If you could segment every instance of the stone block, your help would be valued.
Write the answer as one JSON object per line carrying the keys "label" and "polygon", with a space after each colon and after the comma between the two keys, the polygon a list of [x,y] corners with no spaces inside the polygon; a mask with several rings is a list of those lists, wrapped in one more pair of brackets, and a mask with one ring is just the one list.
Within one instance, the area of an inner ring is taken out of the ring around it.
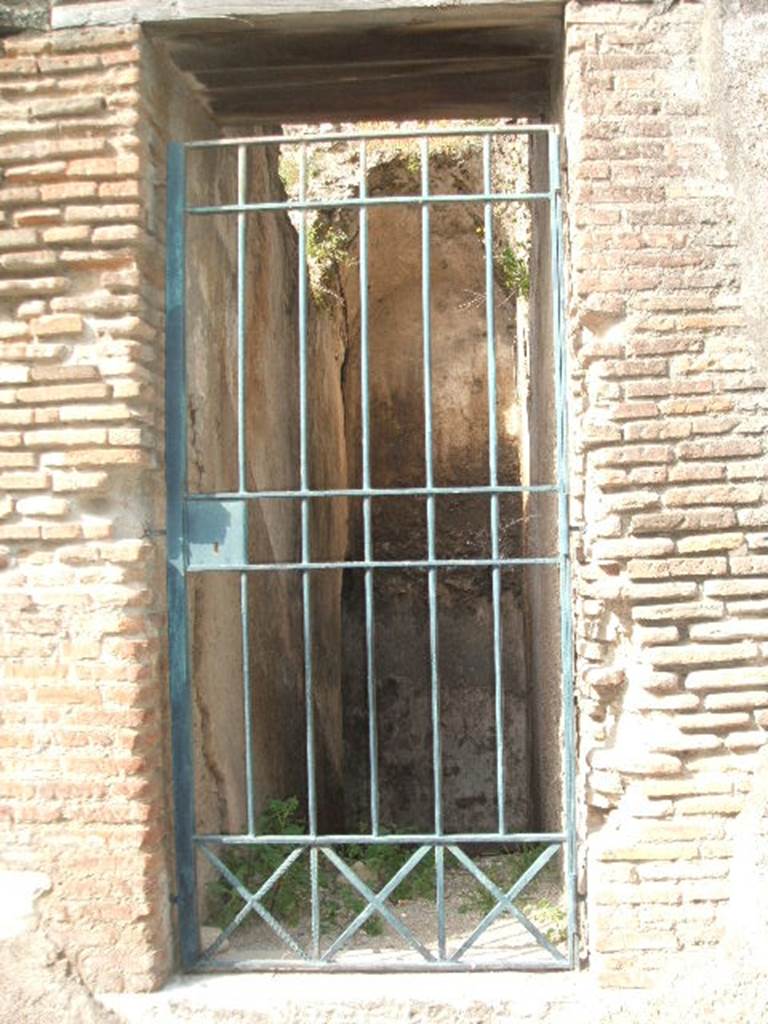
{"label": "stone block", "polygon": [[[768,687],[768,667],[758,666],[738,666],[715,669],[703,669],[689,672],[685,681],[686,688],[693,690],[720,690],[729,691],[742,689],[753,691],[758,687]],[[712,708],[711,698],[707,697],[705,701],[705,707]],[[724,707],[722,703],[714,706]],[[736,694],[733,699],[738,699]]]}
{"label": "stone block", "polygon": [[[652,664],[664,666],[679,666],[709,664],[752,660],[758,656],[759,650],[756,644],[742,641],[729,644],[716,644],[690,643],[667,647],[655,647],[648,650],[646,657]],[[690,688],[698,688],[690,682],[693,676],[695,682],[699,682],[707,673],[703,671],[698,673],[689,673],[685,685]],[[718,671],[713,669],[709,675],[716,676]],[[725,673],[729,671],[739,672],[744,670],[721,670]]]}

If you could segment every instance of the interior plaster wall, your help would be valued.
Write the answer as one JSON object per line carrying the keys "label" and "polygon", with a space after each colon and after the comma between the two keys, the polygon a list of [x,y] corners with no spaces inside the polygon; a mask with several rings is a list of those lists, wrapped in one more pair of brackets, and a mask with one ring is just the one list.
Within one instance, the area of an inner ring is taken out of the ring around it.
{"label": "interior plaster wall", "polygon": [[[248,218],[245,257],[245,413],[246,487],[252,489],[291,489],[299,486],[297,234],[285,215]],[[188,456],[190,492],[237,490],[237,252],[236,217],[188,218],[187,300]],[[239,576],[230,573],[191,575],[189,612],[195,725],[195,781],[199,830],[239,832],[246,829],[244,702]],[[299,574],[252,574],[248,582],[255,799],[257,815],[268,800],[306,795],[305,726],[301,608]],[[313,577],[313,599],[318,779],[326,808],[336,805],[341,752],[339,670],[340,574],[328,573]],[[339,351],[331,327],[309,322],[309,398],[308,441],[310,465],[317,486],[339,486],[345,479],[340,412]],[[254,561],[297,561],[300,556],[300,524],[298,502],[263,501],[248,506],[248,556]],[[160,83],[154,108],[168,139],[215,138],[219,133],[184,82],[156,56],[151,70]],[[188,153],[189,203],[231,200],[236,186],[236,158],[233,150],[199,150]],[[343,502],[312,511],[311,543],[314,550],[339,555],[346,544],[346,509]],[[249,151],[249,188],[255,197],[279,198],[282,193],[274,150]]]}
{"label": "interior plaster wall", "polygon": [[[488,484],[488,407],[484,264],[480,208],[433,209],[430,223],[433,441],[434,481],[439,487]],[[424,392],[422,325],[421,218],[418,209],[372,210],[369,216],[369,271],[372,482],[374,487],[423,486],[425,481]],[[493,830],[496,822],[496,769],[491,582],[488,570],[442,570],[438,577],[438,660],[440,679],[443,799],[446,829]],[[375,596],[378,742],[382,821],[412,828],[430,828],[433,820],[432,729],[426,574],[384,569],[377,574]],[[528,733],[529,686],[523,643],[524,624],[519,574],[508,570],[502,576],[501,603],[507,821],[514,827],[526,827],[531,815]],[[367,796],[367,713],[362,576],[350,574],[345,591],[345,733],[349,813],[353,820],[364,815]],[[497,279],[495,286],[499,479],[504,483],[520,482],[515,302]],[[490,557],[490,503],[488,499],[452,497],[435,500],[437,558]],[[422,497],[373,501],[374,557],[394,560],[427,557],[426,503]],[[358,253],[356,249],[341,277],[350,340],[345,377],[348,455],[352,480],[360,480],[359,382],[360,378]],[[436,192],[480,190],[481,168],[478,149],[457,149],[432,156],[429,187]],[[369,172],[368,194],[413,194],[420,184],[404,153],[382,161]],[[501,500],[501,555],[520,555],[522,503],[516,494]],[[361,517],[351,522],[350,550],[354,558],[363,554]],[[499,248],[507,241],[498,222]]]}
{"label": "interior plaster wall", "polygon": [[[536,828],[556,830],[563,828],[562,691],[560,639],[560,581],[557,567],[531,566],[524,571],[524,592],[527,612],[531,626],[526,638],[531,677],[534,682],[531,704],[531,756]],[[528,434],[526,447],[525,482],[534,485],[552,485],[557,483],[557,408],[555,388],[555,348],[557,341],[553,327],[552,248],[549,204],[536,204],[532,210],[532,229],[529,370],[526,419]],[[525,524],[525,553],[531,557],[552,556],[558,553],[558,504],[556,494],[533,494],[528,496]],[[533,189],[547,190],[550,185],[549,155],[546,139],[535,139],[531,147],[531,180]]]}

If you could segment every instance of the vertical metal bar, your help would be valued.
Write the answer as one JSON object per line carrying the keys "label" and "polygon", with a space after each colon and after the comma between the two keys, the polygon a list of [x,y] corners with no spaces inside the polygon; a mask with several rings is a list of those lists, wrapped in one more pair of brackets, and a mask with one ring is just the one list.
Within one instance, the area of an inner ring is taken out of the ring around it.
{"label": "vertical metal bar", "polygon": [[320,943],[321,931],[320,908],[319,863],[319,848],[311,847],[309,852],[310,864],[311,923],[312,954],[315,959],[320,959]]}
{"label": "vertical metal bar", "polygon": [[[238,489],[241,493],[247,489],[247,451],[245,414],[246,400],[246,266],[247,222],[245,213],[237,213],[237,275],[236,298],[237,334],[237,429]],[[245,753],[247,825],[249,835],[254,835],[255,829],[254,759],[253,748],[252,695],[250,665],[250,614],[247,572],[240,573],[240,597]],[[237,185],[238,205],[243,205],[247,198],[247,148],[241,145],[237,151]],[[243,546],[247,558],[248,518],[248,503],[243,507]]]}
{"label": "vertical metal bar", "polygon": [[[420,139],[421,161],[421,197],[422,316],[423,340],[424,438],[425,442],[425,485],[428,490],[434,488],[432,382],[431,291],[430,208],[427,198],[429,194],[429,143],[427,137]],[[439,672],[438,667],[437,570],[431,567],[428,572],[429,636],[432,723],[433,733],[434,826],[439,836],[443,830]],[[435,495],[429,494],[426,499],[428,560],[435,560]]]}
{"label": "vertical metal bar", "polygon": [[[359,275],[360,309],[361,395],[362,487],[366,490],[371,488],[370,448],[369,323],[368,284],[368,209],[361,206],[359,213]],[[371,829],[375,837],[380,831],[379,808],[377,709],[375,658],[374,578],[372,569],[367,568],[364,577],[365,599],[366,659],[369,742],[370,799]],[[363,498],[364,558],[367,563],[373,560],[372,519],[371,497]],[[367,158],[366,141],[361,140],[359,152],[359,193],[361,200],[367,197]]]}
{"label": "vertical metal bar", "polygon": [[438,915],[438,958],[442,961],[446,960],[447,956],[446,924],[445,907],[445,846],[439,845],[434,848],[435,864],[435,879]]}
{"label": "vertical metal bar", "polygon": [[575,966],[577,954],[576,895],[575,752],[573,682],[573,650],[569,536],[569,513],[567,435],[568,420],[567,397],[567,379],[561,210],[560,137],[556,128],[548,132],[548,143],[552,308],[552,334],[554,354],[556,414],[556,442],[558,501],[558,534],[560,589],[563,756],[565,829],[567,834],[565,870],[568,908],[568,958],[571,967]]}
{"label": "vertical metal bar", "polygon": [[[309,489],[308,391],[308,296],[306,211],[300,213],[298,237],[299,367],[299,461],[300,488],[303,493]],[[310,835],[316,835],[317,829],[314,731],[312,633],[311,598],[311,578],[308,569],[302,572],[303,598],[303,624],[306,713],[306,741],[308,788],[308,812]],[[310,540],[310,500],[304,496],[301,500],[301,555],[303,564],[311,560]],[[306,184],[307,162],[306,145],[302,144],[300,150],[299,195],[301,202],[306,199]]]}
{"label": "vertical metal bar", "polygon": [[[248,587],[248,572],[240,572],[241,641],[242,647],[244,736],[245,741],[246,802],[248,835],[255,835],[255,798],[252,708],[252,691],[250,667],[250,607]],[[247,524],[248,509],[247,504],[243,511],[244,520]]]}
{"label": "vertical metal bar", "polygon": [[[427,198],[429,194],[429,140],[425,137],[420,140],[421,186],[421,239],[424,420],[425,466],[425,485],[428,490],[434,488],[433,439],[431,296],[430,207]],[[442,785],[442,764],[440,702],[437,570],[431,567],[428,571],[428,595],[431,709],[433,737],[434,830],[440,836],[443,830]],[[442,960],[445,956],[445,899],[444,854],[436,850],[435,857],[436,880],[436,899],[439,954]],[[435,495],[430,493],[426,499],[428,560],[435,559]]]}
{"label": "vertical metal bar", "polygon": [[[305,493],[309,488],[308,370],[308,287],[306,211],[302,210],[299,219],[298,242],[299,362],[299,451],[300,489]],[[311,572],[303,569],[302,577],[303,638],[304,654],[308,823],[310,836],[316,836],[318,827],[317,815],[314,713],[312,612],[311,601]],[[317,850],[313,848],[310,853],[311,907],[311,925],[314,957],[319,957],[320,921],[318,865]],[[309,498],[301,499],[301,558],[305,565],[311,559]],[[306,199],[307,171],[307,146],[302,143],[299,156],[299,200],[303,203]]]}
{"label": "vertical metal bar", "polygon": [[[493,204],[488,200],[484,205],[485,289],[487,345],[489,483],[493,488],[498,485],[497,371],[494,278],[494,243]],[[495,565],[492,569],[492,605],[494,696],[496,743],[497,825],[500,834],[505,833],[505,745],[502,652],[503,646],[501,604],[501,568]],[[490,521],[491,559],[500,559],[500,522],[499,495],[495,493],[490,496]],[[491,134],[483,137],[483,190],[487,196],[492,192]]]}
{"label": "vertical metal bar", "polygon": [[178,923],[181,965],[185,970],[193,966],[200,953],[197,908],[197,888],[194,844],[195,814],[192,705],[189,663],[188,608],[184,548],[184,499],[187,487],[187,391],[185,347],[186,177],[185,149],[179,143],[169,145],[167,173],[166,362],[165,400],[166,417],[167,568],[170,699],[171,711]]}
{"label": "vertical metal bar", "polygon": [[[237,279],[236,302],[237,328],[237,438],[238,484],[241,492],[247,489],[246,472],[245,390],[245,259],[247,222],[245,213],[241,212],[237,214]],[[243,206],[247,197],[247,148],[242,144],[237,150],[237,187],[238,205]]]}

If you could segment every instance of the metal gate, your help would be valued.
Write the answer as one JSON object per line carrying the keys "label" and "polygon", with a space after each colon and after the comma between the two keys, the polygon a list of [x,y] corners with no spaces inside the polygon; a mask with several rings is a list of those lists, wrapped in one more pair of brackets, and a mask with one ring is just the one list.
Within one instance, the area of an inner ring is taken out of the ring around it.
{"label": "metal gate", "polygon": [[[525,125],[400,132],[291,136],[299,154],[297,199],[248,199],[247,158],[249,149],[286,143],[284,136],[171,144],[168,162],[166,412],[166,444],[169,635],[178,921],[182,964],[186,970],[374,970],[569,969],[576,958],[574,797],[571,660],[572,644],[567,522],[566,407],[560,191],[560,140],[556,127]],[[500,203],[543,204],[547,209],[551,326],[557,479],[528,486],[499,483],[496,415],[497,367],[494,289],[494,206]],[[447,488],[436,486],[433,467],[432,348],[430,273],[430,218],[437,204],[477,203],[483,217],[488,409],[488,485]],[[557,832],[510,832],[505,819],[505,801],[501,573],[511,566],[550,566],[559,575],[561,704],[558,742],[562,744],[562,827]],[[372,486],[369,384],[368,221],[370,207],[407,204],[419,210],[422,271],[420,345],[424,384],[425,478],[421,487],[380,489]],[[359,238],[362,488],[334,490],[313,489],[308,451],[308,211],[332,207],[356,210]],[[300,485],[294,490],[249,491],[246,474],[246,235],[250,217],[281,212],[293,214],[298,234],[298,336],[293,341],[298,368],[298,430]],[[446,832],[443,822],[440,709],[438,573],[467,566],[488,571],[492,582],[497,828],[489,832]],[[424,834],[388,834],[380,822],[377,751],[374,577],[395,565],[424,574],[427,598],[434,813],[433,828]],[[367,828],[351,834],[323,834],[318,829],[311,589],[318,572],[351,569],[364,576],[370,812]],[[250,573],[297,573],[300,580],[304,691],[306,703],[306,827],[302,833],[259,835],[252,727],[253,702],[248,667]],[[189,218],[233,217],[236,242],[237,488],[225,492],[191,493],[187,485],[187,359],[186,288],[191,272],[185,246]],[[244,779],[248,827],[243,834],[201,834],[196,827],[193,718],[190,674],[188,582],[195,573],[229,573],[239,580],[243,653]],[[551,493],[557,504],[557,550],[535,556],[504,557],[500,545],[500,501],[506,493]],[[435,502],[444,494],[480,494],[489,499],[491,558],[440,559],[435,546]],[[426,557],[393,563],[374,557],[370,506],[375,497],[416,494],[426,500]],[[336,496],[360,498],[363,512],[364,558],[352,561],[325,561],[312,554],[310,539],[310,504],[315,498]],[[255,563],[248,558],[246,512],[249,502],[274,499],[299,503],[301,555],[297,562]],[[548,184],[542,191],[505,191],[492,188],[492,142],[501,135],[527,135],[545,146]],[[478,193],[430,193],[430,140],[449,135],[470,136],[481,151],[483,188]],[[414,195],[368,195],[365,152],[374,139],[415,139],[420,190]],[[307,197],[307,155],[314,145],[338,141],[358,146],[360,174],[356,194],[329,201]],[[530,884],[556,856],[561,861],[567,912],[567,932],[556,942],[517,905]],[[227,149],[233,157],[232,200],[197,206],[188,199],[187,166],[190,150]],[[197,864],[202,856],[242,903],[223,932],[203,950],[200,939]],[[433,865],[434,941],[423,941],[392,903],[393,893],[426,861]],[[480,921],[457,943],[446,930],[446,874],[461,867],[487,899]],[[270,909],[269,896],[300,860],[307,863],[308,940],[301,943]],[[335,870],[359,902],[351,920],[327,937],[321,925],[322,871]],[[254,917],[264,922],[286,954],[227,958],[221,955],[238,927]],[[475,955],[479,941],[503,917],[521,928],[537,948],[536,956]],[[376,918],[389,927],[412,956],[410,960],[380,952],[349,962],[343,951]],[[405,851],[393,876],[378,886],[350,863],[344,852],[352,843],[358,849],[393,847]],[[281,849],[276,867],[251,888],[227,862],[228,848]],[[477,851],[532,849],[525,868],[510,886],[494,882]]]}

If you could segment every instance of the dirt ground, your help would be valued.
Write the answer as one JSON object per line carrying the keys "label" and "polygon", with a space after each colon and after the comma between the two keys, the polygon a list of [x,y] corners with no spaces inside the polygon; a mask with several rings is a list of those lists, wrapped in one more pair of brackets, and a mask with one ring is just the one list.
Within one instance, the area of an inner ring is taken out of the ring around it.
{"label": "dirt ground", "polygon": [[48,1024],[53,1021],[62,1024],[119,1024],[119,1018],[97,1002],[82,982],[64,955],[39,930],[0,944],[0,1024]]}

